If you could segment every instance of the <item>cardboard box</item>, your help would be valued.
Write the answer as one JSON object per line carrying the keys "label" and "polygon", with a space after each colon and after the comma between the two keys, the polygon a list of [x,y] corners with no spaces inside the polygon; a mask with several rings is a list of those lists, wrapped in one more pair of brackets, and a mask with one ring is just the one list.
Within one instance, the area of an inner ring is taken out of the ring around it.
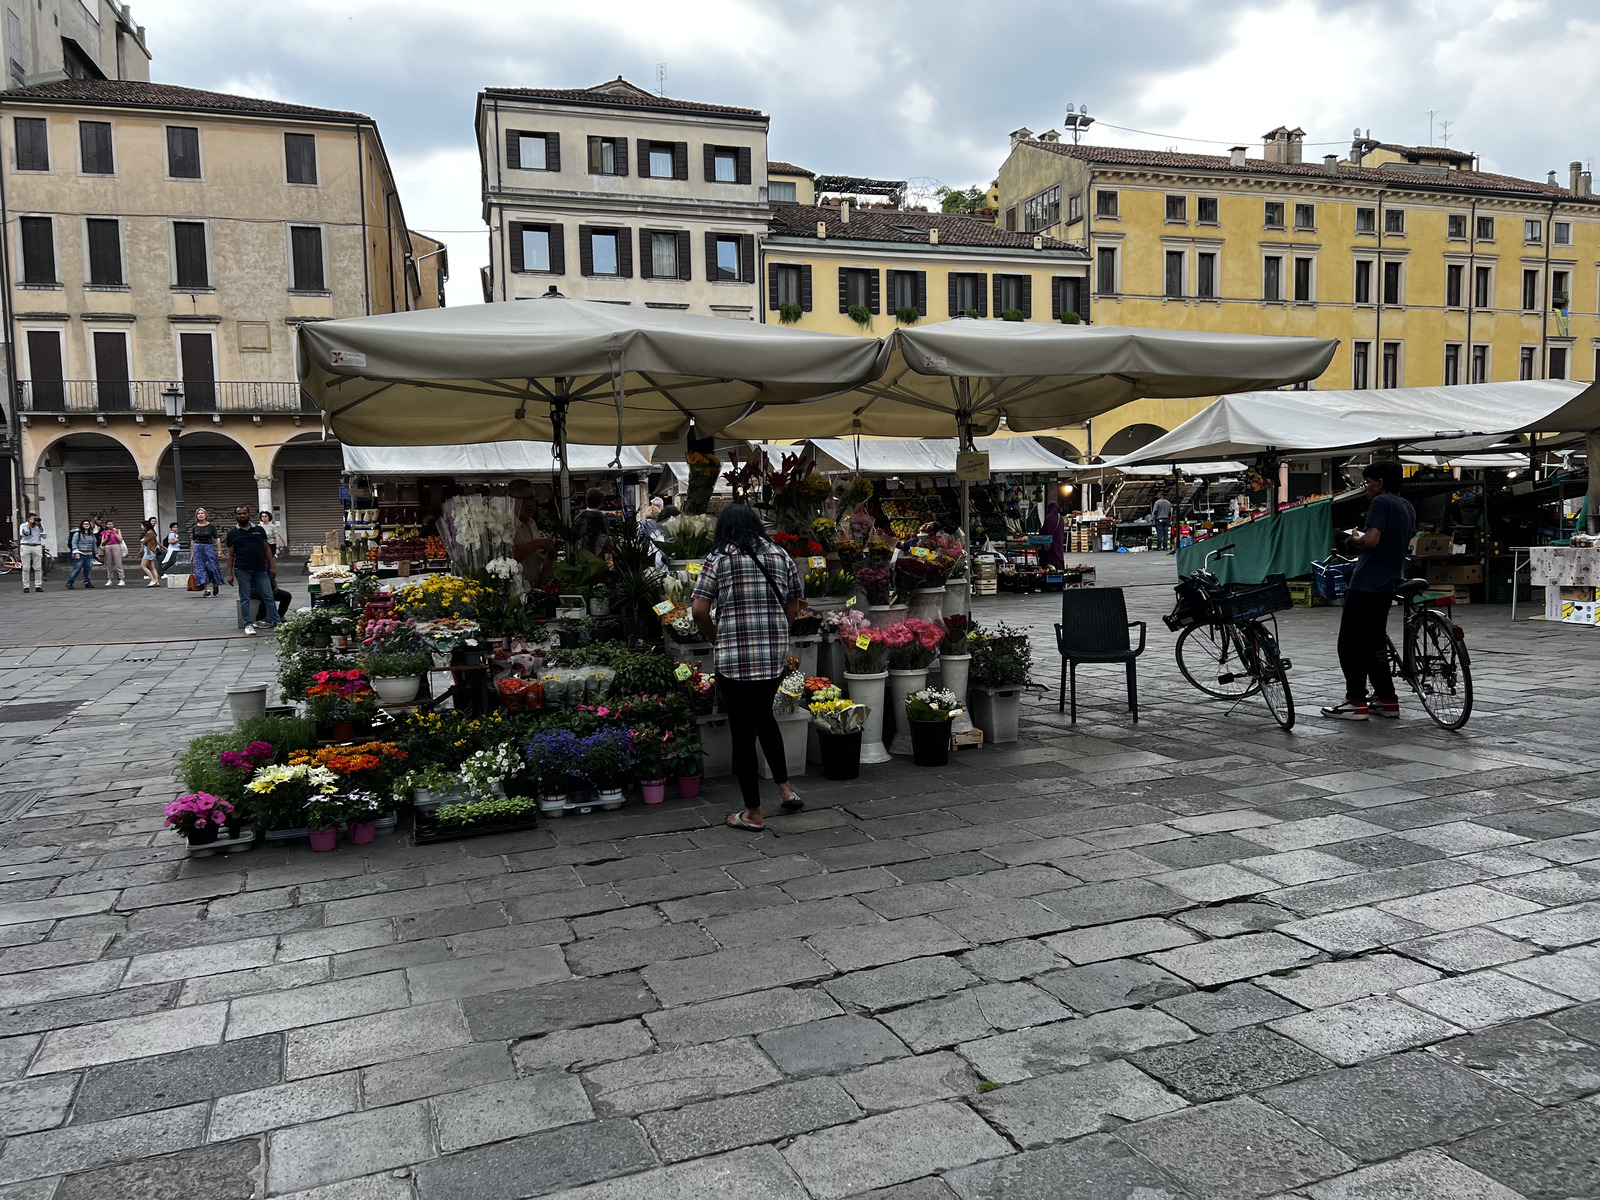
{"label": "cardboard box", "polygon": [[1451,569],[1448,564],[1442,562],[1425,564],[1421,569],[1421,576],[1427,580],[1430,585],[1446,586],[1454,584],[1451,575]]}
{"label": "cardboard box", "polygon": [[1597,605],[1593,603],[1576,602],[1563,600],[1561,604],[1561,623],[1593,626],[1596,622],[1596,615]]}
{"label": "cardboard box", "polygon": [[1432,534],[1418,534],[1413,546],[1412,555],[1418,557],[1428,557],[1447,556],[1452,553],[1452,543],[1448,537]]}
{"label": "cardboard box", "polygon": [[1479,584],[1484,581],[1484,572],[1482,564],[1464,564],[1447,567],[1448,577],[1448,582],[1459,587],[1463,585]]}
{"label": "cardboard box", "polygon": [[1597,600],[1597,589],[1592,586],[1558,586],[1558,599],[1564,602],[1592,603]]}

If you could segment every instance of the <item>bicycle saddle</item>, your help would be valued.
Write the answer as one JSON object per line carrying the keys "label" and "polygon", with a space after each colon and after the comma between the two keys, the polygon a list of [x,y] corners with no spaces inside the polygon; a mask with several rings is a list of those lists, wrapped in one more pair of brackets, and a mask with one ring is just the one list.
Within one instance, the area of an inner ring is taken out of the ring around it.
{"label": "bicycle saddle", "polygon": [[1396,597],[1402,600],[1406,600],[1428,589],[1430,585],[1426,579],[1414,578],[1415,579],[1404,580],[1395,590]]}

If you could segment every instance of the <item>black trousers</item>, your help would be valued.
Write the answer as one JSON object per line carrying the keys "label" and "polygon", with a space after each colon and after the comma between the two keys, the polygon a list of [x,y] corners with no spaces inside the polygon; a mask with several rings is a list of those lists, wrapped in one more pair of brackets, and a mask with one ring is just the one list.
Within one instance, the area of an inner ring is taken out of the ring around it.
{"label": "black trousers", "polygon": [[1397,701],[1397,694],[1390,670],[1385,640],[1388,614],[1392,603],[1392,593],[1350,590],[1346,593],[1337,646],[1339,660],[1346,682],[1346,699],[1358,702],[1367,700],[1369,678],[1371,683],[1372,698],[1379,701]]}
{"label": "black trousers", "polygon": [[[291,593],[281,588],[274,588],[274,601],[278,610],[279,621],[285,617],[292,603]],[[257,623],[264,623],[267,618],[265,602],[260,596],[255,597]]]}
{"label": "black trousers", "polygon": [[773,711],[773,703],[782,677],[755,681],[735,680],[718,674],[717,680],[729,721],[733,770],[747,808],[760,809],[761,803],[756,748],[758,739],[776,783],[788,782],[783,737]]}

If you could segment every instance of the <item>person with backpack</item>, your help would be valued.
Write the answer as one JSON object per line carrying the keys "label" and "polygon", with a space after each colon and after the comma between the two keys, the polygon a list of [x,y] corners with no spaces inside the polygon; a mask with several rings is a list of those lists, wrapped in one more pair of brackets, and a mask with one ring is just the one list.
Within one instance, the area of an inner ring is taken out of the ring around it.
{"label": "person with backpack", "polygon": [[716,524],[713,549],[707,557],[692,596],[692,616],[703,637],[713,645],[716,679],[729,720],[733,767],[746,809],[727,815],[726,825],[755,833],[764,829],[756,754],[758,740],[778,789],[782,811],[797,812],[804,807],[788,780],[783,738],[774,713],[774,703],[791,645],[790,626],[799,610],[803,588],[795,561],[767,537],[759,517],[747,505],[732,504],[721,513]]}
{"label": "person with backpack", "polygon": [[100,543],[94,533],[89,519],[83,519],[70,536],[69,547],[72,563],[66,588],[73,591],[75,585],[74,581],[81,577],[86,589],[93,589],[91,577],[92,567]]}

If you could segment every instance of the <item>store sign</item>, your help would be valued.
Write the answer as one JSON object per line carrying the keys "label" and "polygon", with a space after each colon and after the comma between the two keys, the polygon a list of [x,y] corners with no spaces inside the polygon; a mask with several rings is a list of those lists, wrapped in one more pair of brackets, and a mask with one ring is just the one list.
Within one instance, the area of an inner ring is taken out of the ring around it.
{"label": "store sign", "polygon": [[990,476],[990,456],[988,452],[957,452],[957,479],[963,481],[987,481]]}
{"label": "store sign", "polygon": [[360,352],[333,350],[330,354],[330,365],[365,368],[367,364],[366,354]]}
{"label": "store sign", "polygon": [[825,556],[810,556],[808,561],[810,568],[817,569],[825,569],[827,565]]}

